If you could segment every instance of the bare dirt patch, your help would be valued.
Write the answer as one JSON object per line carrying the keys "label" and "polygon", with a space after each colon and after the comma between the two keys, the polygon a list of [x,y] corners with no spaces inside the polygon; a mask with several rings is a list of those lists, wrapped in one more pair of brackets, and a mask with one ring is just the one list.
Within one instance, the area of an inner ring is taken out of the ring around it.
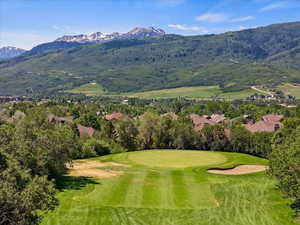
{"label": "bare dirt patch", "polygon": [[109,178],[122,175],[125,172],[121,170],[105,169],[105,167],[124,167],[122,168],[131,167],[128,165],[111,162],[105,162],[93,161],[81,160],[79,161],[74,162],[72,166],[69,166],[69,175],[72,176],[82,176],[100,178]]}
{"label": "bare dirt patch", "polygon": [[254,173],[264,171],[268,169],[268,166],[256,165],[241,165],[231,169],[211,169],[207,171],[210,173],[216,174],[233,175],[238,175]]}

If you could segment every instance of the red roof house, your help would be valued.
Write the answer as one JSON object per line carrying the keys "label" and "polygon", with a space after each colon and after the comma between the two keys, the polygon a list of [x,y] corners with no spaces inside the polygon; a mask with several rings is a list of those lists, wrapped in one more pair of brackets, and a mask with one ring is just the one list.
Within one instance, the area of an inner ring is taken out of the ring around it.
{"label": "red roof house", "polygon": [[247,130],[253,133],[258,132],[274,132],[282,127],[282,124],[279,122],[260,121],[259,121],[253,124],[246,124],[245,127]]}
{"label": "red roof house", "polygon": [[58,117],[53,114],[49,114],[48,117],[48,121],[50,122],[54,122],[62,124],[68,123],[72,123],[72,119],[71,118],[63,117]]}
{"label": "red roof house", "polygon": [[212,122],[213,121],[216,123],[221,123],[226,119],[224,115],[225,114],[212,114],[210,117]]}
{"label": "red roof house", "polygon": [[269,122],[280,122],[283,118],[283,116],[281,115],[272,114],[268,114],[262,117],[263,122],[264,121]]}
{"label": "red roof house", "polygon": [[106,120],[110,120],[119,119],[123,117],[124,115],[122,113],[118,112],[119,113],[114,113],[106,115],[105,118]]}
{"label": "red roof house", "polygon": [[83,125],[78,124],[77,126],[78,132],[79,130],[80,137],[92,137],[95,131],[94,128],[82,126]]}

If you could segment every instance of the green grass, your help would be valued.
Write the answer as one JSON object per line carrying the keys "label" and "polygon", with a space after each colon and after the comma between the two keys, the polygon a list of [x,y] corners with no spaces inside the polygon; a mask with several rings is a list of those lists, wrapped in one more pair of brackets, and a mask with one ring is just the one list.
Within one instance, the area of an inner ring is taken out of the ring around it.
{"label": "green grass", "polygon": [[276,89],[278,89],[282,91],[286,94],[289,94],[296,97],[298,100],[300,97],[300,87],[297,87],[290,84],[284,84],[280,86]]}
{"label": "green grass", "polygon": [[[56,210],[46,215],[42,223],[44,225],[184,225],[294,225],[292,217],[292,211],[289,207],[287,200],[282,199],[280,192],[275,187],[275,182],[267,177],[264,172],[246,175],[231,176],[208,174],[206,170],[212,167],[228,168],[240,164],[267,164],[266,160],[242,154],[232,153],[215,153],[214,157],[212,152],[190,151],[156,151],[146,151],[126,153],[97,158],[90,160],[111,161],[133,165],[125,170],[125,175],[108,179],[95,180],[87,178],[77,178],[65,177],[60,183],[61,190],[58,195],[60,203]],[[174,168],[174,161],[178,159],[179,168]],[[116,167],[109,167],[108,169],[121,169]]]}
{"label": "green grass", "polygon": [[129,154],[127,158],[135,163],[143,165],[150,167],[159,167],[176,168],[180,168],[200,166],[214,165],[222,163],[226,161],[226,158],[221,154],[210,152],[186,151],[176,151],[171,154],[167,151],[162,151],[156,150],[158,151],[148,151],[144,152],[144,151],[137,152],[134,154]]}
{"label": "green grass", "polygon": [[69,90],[68,90],[64,92],[73,93],[77,93],[85,94],[87,96],[95,96],[102,95],[104,92],[103,87],[100,85],[96,83],[88,83],[76,88]]}
{"label": "green grass", "polygon": [[124,93],[120,95],[131,97],[148,98],[175,98],[180,97],[193,98],[208,99],[216,97],[223,98],[230,100],[239,99],[243,99],[252,95],[259,92],[250,89],[237,92],[231,92],[225,93],[217,86],[198,86],[194,87],[187,87],[167,89],[150,91],[134,93]]}

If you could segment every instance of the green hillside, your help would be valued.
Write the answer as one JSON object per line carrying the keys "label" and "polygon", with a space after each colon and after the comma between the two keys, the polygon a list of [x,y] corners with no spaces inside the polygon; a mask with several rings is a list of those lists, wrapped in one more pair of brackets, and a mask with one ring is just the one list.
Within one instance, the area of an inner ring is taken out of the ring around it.
{"label": "green hillside", "polygon": [[230,32],[218,35],[190,36],[186,37],[174,35],[168,35],[140,40],[126,40],[112,41],[107,43],[86,45],[60,50],[56,52],[31,54],[0,63],[0,94],[24,94],[29,92],[46,94],[73,89],[94,81],[99,84],[109,93],[139,92],[144,91],[191,86],[206,86],[219,85],[223,91],[227,92],[244,90],[253,85],[263,84],[274,85],[290,82],[300,82],[300,65],[299,61],[300,53],[300,22],[290,23],[273,25],[265,27],[235,32]]}

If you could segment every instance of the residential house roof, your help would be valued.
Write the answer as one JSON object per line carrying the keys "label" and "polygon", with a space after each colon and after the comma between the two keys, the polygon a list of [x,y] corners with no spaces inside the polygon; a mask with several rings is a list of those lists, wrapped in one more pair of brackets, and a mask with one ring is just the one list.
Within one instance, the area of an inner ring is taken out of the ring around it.
{"label": "residential house roof", "polygon": [[163,117],[168,117],[172,119],[173,120],[178,120],[179,116],[177,115],[173,112],[169,112],[161,115]]}
{"label": "residential house roof", "polygon": [[88,137],[92,137],[95,131],[95,129],[90,127],[86,127],[79,124],[77,126],[78,132],[79,130],[80,137],[84,137],[84,136]]}
{"label": "residential house roof", "polygon": [[222,122],[226,119],[224,115],[225,114],[213,114],[209,117],[211,117],[211,120],[217,123],[221,123]]}
{"label": "residential house roof", "polygon": [[124,116],[122,113],[118,112],[119,113],[114,113],[106,115],[105,118],[106,120],[110,120],[119,119]]}
{"label": "residential house roof", "polygon": [[58,117],[53,114],[49,114],[48,117],[48,121],[50,122],[65,123],[72,123],[72,119],[67,117]]}
{"label": "residential house roof", "polygon": [[211,120],[206,119],[205,117],[195,114],[191,114],[190,117],[192,120],[195,126],[198,126],[199,124],[210,125],[214,125],[217,123]]}
{"label": "residential house roof", "polygon": [[272,114],[268,114],[266,115],[265,115],[262,117],[263,121],[270,122],[279,122],[283,119],[283,115]]}
{"label": "residential house roof", "polygon": [[280,122],[266,121],[259,121],[253,124],[246,124],[245,127],[248,130],[253,133],[258,132],[274,132],[278,129],[282,127],[282,124]]}

